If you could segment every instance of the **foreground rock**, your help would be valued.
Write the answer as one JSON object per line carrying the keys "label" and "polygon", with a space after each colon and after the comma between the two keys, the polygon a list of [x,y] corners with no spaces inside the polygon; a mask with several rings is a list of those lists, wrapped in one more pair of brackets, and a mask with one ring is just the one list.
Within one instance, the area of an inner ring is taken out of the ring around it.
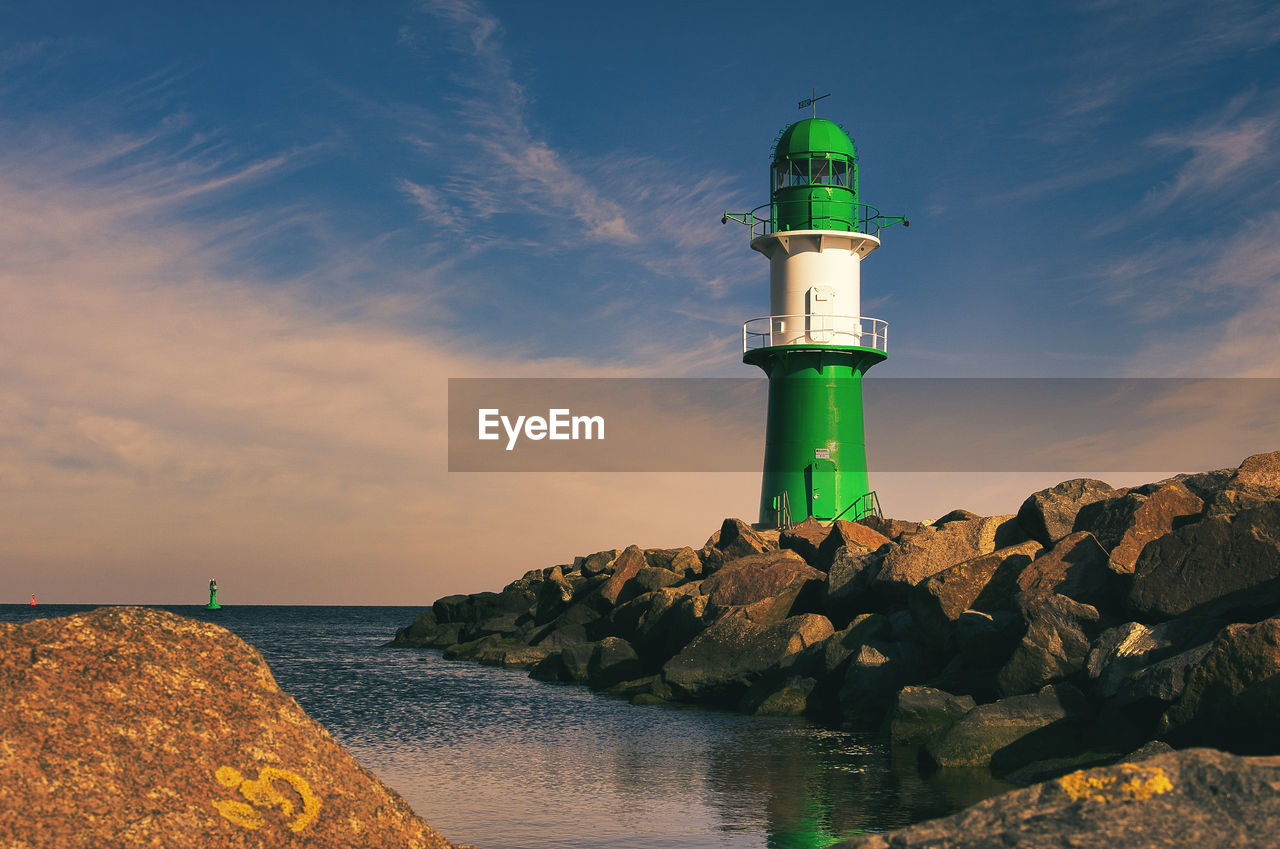
{"label": "foreground rock", "polygon": [[841,849],[1002,849],[1013,846],[1031,849],[1074,849],[1078,847],[1195,847],[1199,849],[1231,849],[1275,847],[1280,821],[1280,758],[1245,758],[1202,748],[1073,773],[981,802],[958,814],[891,832],[836,844]]}
{"label": "foreground rock", "polygon": [[0,694],[5,704],[0,730],[0,845],[15,847],[204,846],[230,847],[295,846],[318,847],[388,846],[446,849],[453,846],[413,813],[407,804],[355,761],[275,683],[260,654],[225,629],[152,609],[102,608],[87,613],[18,625],[0,624]]}

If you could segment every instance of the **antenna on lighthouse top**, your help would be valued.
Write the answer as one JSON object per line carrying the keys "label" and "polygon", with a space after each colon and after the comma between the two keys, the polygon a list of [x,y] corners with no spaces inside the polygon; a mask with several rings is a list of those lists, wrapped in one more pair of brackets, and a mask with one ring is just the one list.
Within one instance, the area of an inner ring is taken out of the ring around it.
{"label": "antenna on lighthouse top", "polygon": [[812,115],[816,120],[816,103],[817,101],[830,96],[830,92],[820,96],[816,96],[816,87],[811,90],[811,97],[798,102],[798,109],[803,109],[807,107],[812,107],[813,111]]}

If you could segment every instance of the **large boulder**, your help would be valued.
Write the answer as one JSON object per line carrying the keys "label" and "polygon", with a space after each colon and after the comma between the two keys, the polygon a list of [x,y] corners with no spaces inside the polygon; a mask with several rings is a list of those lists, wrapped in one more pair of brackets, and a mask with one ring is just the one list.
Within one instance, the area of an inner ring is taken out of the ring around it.
{"label": "large boulder", "polygon": [[802,557],[808,563],[816,568],[822,568],[819,564],[819,552],[832,530],[829,526],[823,524],[813,517],[808,518],[784,530],[779,535],[779,545],[781,549],[793,551]]}
{"label": "large boulder", "polygon": [[1077,514],[1086,505],[1113,496],[1114,490],[1110,485],[1098,480],[1083,478],[1065,481],[1029,496],[1020,507],[1017,514],[1018,524],[1025,535],[1047,547],[1072,532]]}
{"label": "large boulder", "polygon": [[1221,621],[1197,617],[1185,617],[1152,626],[1136,622],[1129,622],[1104,631],[1091,646],[1085,669],[1088,679],[1093,681],[1096,693],[1105,698],[1116,696],[1125,684],[1140,670],[1209,640],[1222,626]]}
{"label": "large boulder", "polygon": [[1017,593],[1016,602],[1019,608],[1027,608],[1054,594],[1064,595],[1083,603],[1097,605],[1106,602],[1112,585],[1108,553],[1089,532],[1076,532],[1060,539],[1050,548],[1041,552],[1017,577]]}
{"label": "large boulder", "polygon": [[827,574],[824,596],[827,614],[838,624],[842,625],[850,621],[855,614],[866,612],[873,603],[870,590],[872,582],[882,565],[889,548],[873,551],[864,547],[852,544],[838,550]]}
{"label": "large boulder", "polygon": [[700,581],[655,591],[635,628],[632,643],[647,662],[652,660],[655,668],[673,656],[697,636],[706,626],[708,597],[701,593]]}
{"label": "large boulder", "polygon": [[958,696],[938,689],[922,686],[908,686],[899,691],[887,717],[889,740],[896,746],[921,746],[952,725],[960,718],[976,707],[974,699],[968,695]]}
{"label": "large boulder", "polygon": [[817,605],[826,575],[810,566],[795,551],[776,550],[730,560],[714,574],[701,582],[701,592],[709,597],[708,615],[714,618],[735,611],[760,624],[779,622],[789,617],[799,601],[808,601],[810,606]]}
{"label": "large boulder", "polygon": [[619,637],[608,637],[597,643],[587,665],[587,681],[593,689],[607,689],[622,682],[634,679],[641,675],[642,671],[638,655],[629,643]]}
{"label": "large boulder", "polygon": [[1161,731],[1164,713],[1170,705],[1181,697],[1191,673],[1204,658],[1210,648],[1210,643],[1205,643],[1144,667],[1121,681],[1119,688],[1111,703],[1130,724],[1137,728],[1148,730],[1147,736],[1154,737]]}
{"label": "large boulder", "polygon": [[625,549],[617,558],[608,579],[600,588],[598,592],[599,597],[611,606],[617,603],[620,595],[629,581],[648,565],[643,552],[638,546],[632,545]]}
{"label": "large boulder", "polygon": [[1083,770],[980,802],[956,814],[881,834],[839,842],[833,849],[1005,849],[1016,846],[1031,849],[1077,849],[1081,847],[1195,847],[1199,849],[1272,849],[1280,826],[1280,758],[1243,758],[1212,750],[1198,749],[1152,756],[1141,761]]}
{"label": "large boulder", "polygon": [[624,586],[618,597],[618,603],[621,604],[659,589],[678,585],[684,581],[684,576],[669,569],[647,566],[640,569]]}
{"label": "large boulder", "polygon": [[850,659],[844,681],[837,695],[841,715],[845,725],[857,728],[879,728],[897,693],[905,686],[923,682],[933,671],[930,660],[918,644],[904,641],[870,640],[861,645]]}
{"label": "large boulder", "polygon": [[947,648],[952,644],[954,624],[965,610],[970,609],[1000,572],[1004,572],[1010,584],[1041,548],[1039,543],[1032,540],[963,561],[931,576],[915,587],[910,596],[910,610],[922,639],[938,648]]}
{"label": "large boulder", "polygon": [[925,525],[921,523],[903,520],[886,518],[872,514],[857,520],[854,524],[862,525],[876,532],[893,542],[901,542],[924,529]]}
{"label": "large boulder", "polygon": [[939,528],[928,528],[905,540],[900,546],[887,548],[879,568],[871,582],[871,587],[880,598],[891,604],[905,604],[912,588],[931,576],[965,560],[995,551],[999,546],[996,540],[1014,536],[1012,515],[950,521]]}
{"label": "large boulder", "polygon": [[1270,619],[1251,625],[1229,625],[1213,641],[1201,661],[1189,669],[1183,691],[1164,716],[1165,739],[1178,745],[1209,745],[1245,754],[1280,754],[1280,726],[1276,722],[1276,707],[1280,702],[1280,619]]}
{"label": "large boulder", "polygon": [[575,558],[575,570],[587,577],[593,577],[611,572],[618,556],[623,552],[619,549],[611,549],[597,552],[587,556]]}
{"label": "large boulder", "polygon": [[1148,495],[1137,491],[1131,491],[1122,496],[1093,503],[1081,509],[1075,520],[1074,531],[1090,531],[1102,547],[1109,551],[1111,568],[1117,572],[1132,573],[1139,554],[1146,544],[1199,517],[1203,509],[1203,501],[1181,483],[1172,483],[1161,487]]}
{"label": "large boulder", "polygon": [[817,568],[825,570],[834,559],[839,549],[851,545],[859,546],[872,550],[876,550],[892,542],[888,536],[860,522],[852,522],[836,519],[827,537],[823,542],[818,554],[820,563]]}
{"label": "large boulder", "polygon": [[1280,501],[1271,501],[1259,507],[1243,510],[1231,516],[1218,516],[1178,529],[1146,545],[1137,561],[1127,601],[1138,619],[1161,620],[1188,614],[1230,617],[1256,617],[1280,607]]}
{"label": "large boulder", "polygon": [[1007,695],[1031,692],[1049,683],[1067,678],[1082,670],[1087,660],[1093,639],[1098,635],[1100,615],[1096,608],[1079,603],[1065,596],[1054,594],[1026,611],[1027,631],[999,673],[997,681],[1001,693]]}
{"label": "large boulder", "polygon": [[573,599],[575,587],[566,579],[562,567],[557,566],[552,568],[537,589],[534,611],[534,622],[539,625],[547,623],[564,611]]}
{"label": "large boulder", "polygon": [[830,526],[824,525],[811,517],[781,533],[779,541],[781,548],[792,550],[801,555],[813,567],[825,572],[829,569],[839,550],[850,545],[873,550],[892,542],[887,537],[863,524],[838,519]]}
{"label": "large boulder", "polygon": [[819,615],[805,614],[770,625],[761,625],[739,617],[724,618],[711,625],[662,668],[663,677],[678,697],[694,701],[710,701],[721,704],[735,704],[751,684],[767,673],[785,669],[801,651],[830,637],[834,632],[829,620]]}
{"label": "large boulder", "polygon": [[966,767],[989,766],[1003,754],[1004,765],[1011,768],[1058,754],[1069,747],[1075,736],[1074,721],[1088,718],[1089,710],[1084,696],[1070,684],[1060,684],[1045,687],[1036,693],[1009,697],[971,709],[945,731],[928,742],[923,751],[928,762],[941,767]]}
{"label": "large boulder", "polygon": [[645,558],[650,567],[668,570],[685,579],[696,578],[701,574],[702,564],[696,552],[690,547],[686,546],[678,549],[645,549],[644,554]]}
{"label": "large boulder", "polygon": [[703,562],[705,571],[712,572],[726,561],[750,555],[763,553],[778,546],[772,545],[743,520],[731,518],[726,518],[722,523],[721,528],[713,534],[699,552],[699,556]]}
{"label": "large boulder", "polygon": [[336,849],[354,846],[398,846],[446,849],[452,845],[414,814],[406,803],[349,755],[277,685],[258,652],[225,629],[153,609],[101,608],[86,613],[18,625],[0,624],[0,741],[0,844],[13,847],[214,846],[231,848],[293,845]]}
{"label": "large boulder", "polygon": [[394,639],[385,644],[384,647],[399,648],[419,648],[431,646],[433,640],[439,632],[440,627],[433,609],[428,609],[420,612],[409,626],[397,630]]}
{"label": "large boulder", "polygon": [[1280,451],[1251,456],[1243,461],[1215,495],[1205,510],[1208,515],[1225,515],[1260,506],[1280,498]]}

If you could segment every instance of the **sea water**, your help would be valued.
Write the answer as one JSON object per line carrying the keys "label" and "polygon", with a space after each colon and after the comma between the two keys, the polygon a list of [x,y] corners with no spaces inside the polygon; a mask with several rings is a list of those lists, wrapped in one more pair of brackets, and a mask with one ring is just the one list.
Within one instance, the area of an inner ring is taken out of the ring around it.
{"label": "sea water", "polygon": [[[867,832],[882,831],[951,812],[1008,787],[978,775],[921,777],[913,760],[896,760],[876,735],[833,731],[797,719],[759,718],[706,710],[635,706],[580,687],[533,681],[524,672],[444,660],[438,651],[381,648],[396,630],[412,621],[419,608],[375,607],[228,606],[219,611],[168,605],[172,612],[224,625],[261,651],[280,686],[364,765],[405,798],[415,811],[451,840],[490,849],[808,849]],[[16,622],[86,610],[93,606],[0,606],[0,621]]]}

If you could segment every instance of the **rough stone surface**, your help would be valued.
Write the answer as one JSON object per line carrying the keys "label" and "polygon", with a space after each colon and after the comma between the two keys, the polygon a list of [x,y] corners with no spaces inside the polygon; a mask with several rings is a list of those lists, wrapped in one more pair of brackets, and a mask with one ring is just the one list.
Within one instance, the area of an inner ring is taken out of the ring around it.
{"label": "rough stone surface", "polygon": [[626,584],[640,572],[647,564],[643,552],[639,547],[632,545],[625,549],[617,558],[613,565],[613,570],[608,579],[601,587],[598,595],[609,604],[616,604]]}
{"label": "rough stone surface", "polygon": [[880,534],[894,542],[901,542],[906,538],[918,533],[926,526],[921,523],[872,515],[861,518],[855,523],[866,527]]}
{"label": "rough stone surface", "polygon": [[1210,515],[1223,515],[1262,505],[1280,498],[1280,451],[1251,456],[1243,461],[1223,485],[1221,491],[1215,495],[1205,511]]}
{"label": "rough stone surface", "polygon": [[599,642],[592,653],[587,666],[587,681],[593,689],[606,689],[624,681],[637,678],[641,673],[641,665],[638,655],[627,641],[617,637],[607,637]]}
{"label": "rough stone surface", "polygon": [[855,545],[849,545],[838,551],[827,574],[825,597],[828,615],[835,621],[842,624],[849,621],[852,616],[865,610],[865,605],[869,600],[869,592],[872,581],[882,565],[887,550],[874,551]]}
{"label": "rough stone surface", "polygon": [[400,797],[363,768],[278,687],[258,652],[223,628],[152,609],[102,608],[85,613],[19,625],[0,624],[0,790],[0,845],[70,849],[116,846],[320,847],[387,846],[446,849],[452,845],[417,817]]}
{"label": "rough stone surface", "polygon": [[805,614],[771,625],[760,625],[741,618],[725,618],[713,624],[663,667],[663,677],[677,696],[700,701],[735,702],[751,684],[767,671],[782,668],[806,647],[823,641],[835,633],[828,619],[819,615]]}
{"label": "rough stone surface", "polygon": [[931,576],[915,588],[910,595],[910,609],[923,640],[940,649],[951,645],[953,625],[963,612],[971,608],[997,574],[1002,570],[1016,577],[1041,548],[1040,544],[1032,540],[963,561]]}
{"label": "rough stone surface", "polygon": [[1152,626],[1131,622],[1109,629],[1101,634],[1091,647],[1085,670],[1089,679],[1095,682],[1094,688],[1098,695],[1108,699],[1119,693],[1124,684],[1142,669],[1211,639],[1222,626],[1221,621],[1197,617],[1186,617]]}
{"label": "rough stone surface", "polygon": [[792,676],[776,687],[770,687],[759,697],[749,693],[740,707],[746,712],[761,716],[800,716],[809,711],[811,698],[817,686],[816,678],[802,676]]}
{"label": "rough stone surface", "polygon": [[1244,510],[1232,516],[1217,516],[1176,530],[1148,544],[1138,558],[1128,598],[1129,605],[1139,619],[1166,619],[1187,614],[1214,616],[1250,615],[1280,606],[1280,501],[1272,501],[1260,507]]}
{"label": "rough stone surface", "polygon": [[1185,687],[1178,700],[1166,713],[1163,725],[1167,732],[1166,739],[1178,745],[1210,745],[1245,754],[1280,752],[1280,726],[1276,721],[1276,710],[1280,700],[1280,619],[1271,619],[1255,624],[1229,625],[1214,639],[1204,657],[1188,670]]}
{"label": "rough stone surface", "polygon": [[[968,712],[943,733],[929,742],[924,750],[931,762],[939,766],[987,766],[1000,753],[1033,734],[1054,725],[1062,727],[1068,720],[1086,715],[1087,707],[1083,695],[1070,685],[1061,684],[1045,687],[1035,694],[1014,696],[979,706]],[[1061,746],[1062,740],[1058,734],[1041,735],[1041,740],[1032,740],[1018,759],[1025,763],[1040,759]]]}
{"label": "rough stone surface", "polygon": [[919,646],[915,643],[890,641],[868,641],[859,647],[850,660],[843,684],[838,692],[840,711],[846,724],[853,727],[879,727],[896,694],[905,686],[922,682],[931,671]]}
{"label": "rough stone surface", "polygon": [[1040,554],[1017,576],[1018,606],[1025,609],[1056,593],[1086,604],[1097,605],[1106,602],[1111,580],[1108,553],[1089,532],[1077,532],[1068,535]]}
{"label": "rough stone surface", "polygon": [[1086,505],[1113,496],[1114,490],[1110,485],[1098,480],[1083,478],[1065,481],[1047,489],[1034,493],[1023,502],[1017,513],[1017,521],[1025,535],[1047,547],[1072,532],[1077,514]]}
{"label": "rough stone surface", "polygon": [[1007,695],[1031,692],[1051,682],[1066,678],[1080,671],[1086,663],[1092,642],[1098,631],[1099,614],[1096,608],[1081,604],[1063,595],[1052,595],[1027,611],[1028,630],[997,677],[1000,693]]}
{"label": "rough stone surface", "polygon": [[712,576],[702,581],[701,592],[707,595],[709,601],[708,614],[713,617],[721,616],[733,608],[739,608],[747,618],[761,624],[770,624],[788,618],[798,599],[808,593],[816,603],[827,575],[809,566],[795,551],[776,550],[766,553],[747,556],[728,562]]}
{"label": "rough stone surface", "polygon": [[701,574],[701,563],[695,551],[690,547],[686,546],[678,549],[647,549],[644,553],[647,562],[651,567],[665,569],[685,578],[695,578]]}
{"label": "rough stone surface", "polygon": [[969,696],[957,696],[938,689],[921,686],[908,686],[899,691],[888,716],[888,730],[891,743],[902,746],[921,746],[950,726],[976,706],[973,698]]}
{"label": "rough stone surface", "polygon": [[1131,573],[1139,555],[1146,544],[1197,518],[1203,509],[1203,501],[1180,483],[1172,483],[1158,489],[1149,495],[1131,492],[1120,497],[1096,502],[1083,508],[1077,516],[1074,529],[1092,532],[1102,547],[1109,551],[1111,568],[1118,572]]}
{"label": "rough stone surface", "polygon": [[647,566],[640,569],[624,586],[617,599],[620,604],[645,594],[660,589],[677,585],[684,580],[683,575],[664,568]]}
{"label": "rough stone surface", "polygon": [[819,552],[829,535],[832,529],[811,516],[781,532],[779,538],[779,548],[792,551],[799,555],[810,565],[821,569]]}
{"label": "rough stone surface", "polygon": [[1203,659],[1209,650],[1211,644],[1205,643],[1143,668],[1122,682],[1115,700],[1118,705],[1124,708],[1130,717],[1153,720],[1163,713],[1167,706],[1178,699],[1186,689],[1186,684],[1191,672]]}
{"label": "rough stone surface", "polygon": [[900,547],[887,549],[882,563],[872,582],[872,588],[886,601],[905,602],[911,589],[929,577],[965,560],[996,550],[997,535],[1008,531],[1001,528],[1013,520],[1013,516],[997,516],[984,518],[952,521],[939,528],[928,528],[906,540]]}
{"label": "rough stone surface", "polygon": [[598,552],[580,559],[580,563],[575,564],[577,568],[584,576],[591,577],[610,572],[616,559],[623,552],[617,548]]}
{"label": "rough stone surface", "polygon": [[1245,758],[1211,750],[1197,749],[1152,756],[1138,761],[1080,771],[983,801],[957,814],[886,833],[842,842],[831,849],[1007,849],[1014,846],[1026,849],[1080,849],[1084,847],[1139,847],[1158,849],[1193,846],[1197,849],[1272,849],[1280,823],[1280,758]]}
{"label": "rough stone surface", "polygon": [[766,540],[746,523],[740,519],[726,518],[723,523],[713,546],[730,559],[762,553],[776,547],[769,545]]}
{"label": "rough stone surface", "polygon": [[822,544],[818,553],[819,562],[813,565],[825,572],[838,554],[839,549],[849,546],[859,546],[873,551],[893,542],[887,536],[861,523],[836,520],[828,535]]}
{"label": "rough stone surface", "polygon": [[648,607],[636,626],[632,643],[645,657],[656,657],[660,662],[670,658],[697,636],[706,626],[706,609],[709,598],[701,593],[700,581],[655,591]]}
{"label": "rough stone surface", "polygon": [[419,613],[411,625],[405,628],[398,629],[393,640],[385,644],[385,647],[404,648],[418,648],[431,646],[440,628],[433,609],[428,609]]}

